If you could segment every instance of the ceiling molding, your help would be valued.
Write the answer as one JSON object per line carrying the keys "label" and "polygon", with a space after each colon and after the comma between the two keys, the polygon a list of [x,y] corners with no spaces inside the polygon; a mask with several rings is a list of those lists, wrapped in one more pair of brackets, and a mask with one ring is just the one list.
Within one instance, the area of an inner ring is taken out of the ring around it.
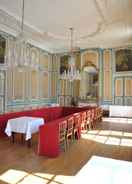
{"label": "ceiling molding", "polygon": [[[39,0],[37,3],[36,0],[30,0],[27,3],[26,11],[25,12],[26,18],[24,22],[24,31],[28,41],[32,44],[40,48],[49,52],[54,53],[68,52],[70,48],[69,39],[68,29],[71,25],[75,30],[74,39],[75,47],[80,47],[81,49],[102,48],[109,48],[120,47],[128,45],[128,46],[132,45],[132,22],[131,15],[132,1],[130,0],[108,1],[110,0],[89,0],[85,1],[77,0],[72,0],[72,3],[65,0],[53,2],[46,0],[44,3],[43,0]],[[0,29],[4,32],[8,33],[14,36],[17,36],[20,30],[20,5],[20,1],[16,0],[11,1],[9,0],[1,0],[0,11]],[[50,11],[54,11],[54,16],[49,16],[52,12]],[[72,10],[73,6],[75,11]],[[32,1],[32,7],[30,3]]]}
{"label": "ceiling molding", "polygon": [[[20,21],[19,21],[14,17],[8,13],[1,9],[0,10],[0,25],[1,31],[5,32],[11,35],[16,37],[20,31]],[[26,36],[27,34],[28,42],[31,43],[33,45],[45,50],[52,53],[53,51],[53,50],[48,48],[45,43],[42,44],[42,43],[37,40],[41,39],[42,40],[42,36],[40,32],[33,29],[33,25],[32,27],[27,26],[29,25],[24,24],[24,31]],[[44,42],[44,39],[43,41]]]}

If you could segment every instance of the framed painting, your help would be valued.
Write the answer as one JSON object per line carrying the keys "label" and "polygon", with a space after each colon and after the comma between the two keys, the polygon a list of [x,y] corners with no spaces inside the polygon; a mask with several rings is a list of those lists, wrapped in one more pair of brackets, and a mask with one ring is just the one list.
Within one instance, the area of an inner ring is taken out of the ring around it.
{"label": "framed painting", "polygon": [[0,64],[4,64],[5,50],[6,45],[6,41],[1,35],[0,38]]}
{"label": "framed painting", "polygon": [[116,51],[116,72],[119,72],[132,71],[132,50],[130,49],[124,49]]}
{"label": "framed painting", "polygon": [[62,56],[60,59],[60,74],[61,74],[66,70],[67,72],[68,68],[68,62],[69,56],[65,55],[67,56]]}

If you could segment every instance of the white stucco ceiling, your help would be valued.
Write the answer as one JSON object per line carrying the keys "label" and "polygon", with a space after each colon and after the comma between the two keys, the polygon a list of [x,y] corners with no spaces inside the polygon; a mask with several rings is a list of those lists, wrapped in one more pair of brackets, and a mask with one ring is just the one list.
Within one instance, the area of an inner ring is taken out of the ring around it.
{"label": "white stucco ceiling", "polygon": [[[34,33],[30,35],[30,39],[34,40],[34,43],[39,44],[43,47],[47,46],[46,47],[53,52],[66,51],[70,46],[70,35],[69,28],[72,27],[75,29],[74,34],[74,45],[83,49],[86,48],[103,47],[101,48],[114,47],[118,47],[132,44],[132,0],[25,0],[25,24],[34,30]],[[10,15],[18,19],[21,17],[21,8],[22,0],[0,0],[0,8]],[[13,27],[17,34],[15,27],[9,25],[5,25],[10,27],[10,31]]]}

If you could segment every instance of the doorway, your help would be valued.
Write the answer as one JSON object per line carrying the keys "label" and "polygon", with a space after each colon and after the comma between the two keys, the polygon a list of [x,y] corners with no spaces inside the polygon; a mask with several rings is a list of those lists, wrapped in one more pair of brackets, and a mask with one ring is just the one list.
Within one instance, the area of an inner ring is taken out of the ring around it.
{"label": "doorway", "polygon": [[83,69],[82,73],[81,86],[81,101],[83,101],[89,103],[97,103],[98,99],[98,71],[95,66],[85,66]]}

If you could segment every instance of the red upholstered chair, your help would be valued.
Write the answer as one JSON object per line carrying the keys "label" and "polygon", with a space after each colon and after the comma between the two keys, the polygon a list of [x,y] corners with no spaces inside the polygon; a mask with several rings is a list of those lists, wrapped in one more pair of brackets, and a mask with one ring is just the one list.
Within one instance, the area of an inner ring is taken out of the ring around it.
{"label": "red upholstered chair", "polygon": [[81,118],[80,113],[75,113],[74,116],[74,120],[73,133],[73,138],[76,139],[76,138],[79,139],[81,135]]}
{"label": "red upholstered chair", "polygon": [[67,121],[67,131],[66,136],[67,146],[69,146],[69,138],[72,142],[73,140],[73,131],[74,121],[74,117],[72,116],[68,118]]}
{"label": "red upholstered chair", "polygon": [[81,112],[81,130],[87,130],[87,116],[86,111],[82,111],[84,112]]}
{"label": "red upholstered chair", "polygon": [[64,147],[64,151],[66,151],[66,140],[67,126],[67,121],[65,120],[60,122],[59,123],[59,145]]}

